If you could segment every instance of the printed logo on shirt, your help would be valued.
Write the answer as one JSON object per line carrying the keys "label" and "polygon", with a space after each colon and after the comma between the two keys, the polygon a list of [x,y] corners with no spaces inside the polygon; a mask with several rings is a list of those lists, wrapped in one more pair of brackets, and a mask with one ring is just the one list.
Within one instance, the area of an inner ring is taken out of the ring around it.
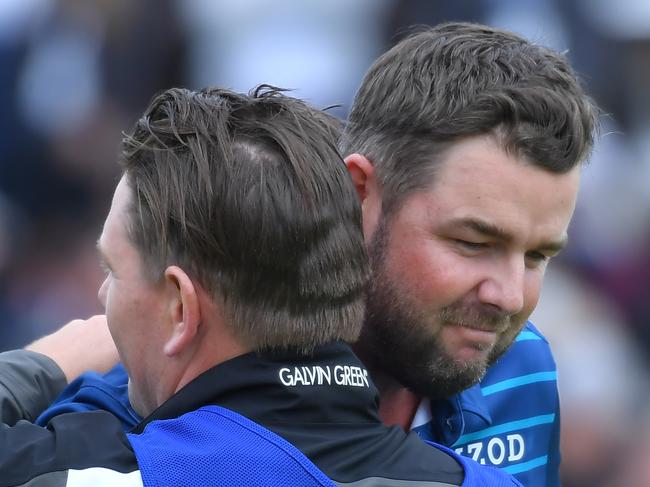
{"label": "printed logo on shirt", "polygon": [[301,386],[312,386],[331,385],[355,387],[369,387],[368,375],[368,371],[364,368],[349,365],[321,366],[306,366],[286,368],[279,369],[279,378],[282,384],[288,387]]}
{"label": "printed logo on shirt", "polygon": [[455,448],[455,452],[461,455],[472,458],[475,461],[483,465],[487,464],[495,466],[499,466],[506,462],[516,462],[522,459],[526,450],[523,436],[519,434],[510,434],[502,438],[496,436],[486,440],[468,444],[461,447]]}

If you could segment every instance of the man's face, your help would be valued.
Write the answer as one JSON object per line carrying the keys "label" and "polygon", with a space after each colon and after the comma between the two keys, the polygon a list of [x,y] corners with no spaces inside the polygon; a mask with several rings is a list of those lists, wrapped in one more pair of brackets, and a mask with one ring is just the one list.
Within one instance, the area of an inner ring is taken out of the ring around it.
{"label": "man's face", "polygon": [[162,373],[163,339],[159,331],[162,327],[164,301],[161,297],[162,289],[146,279],[140,254],[128,238],[126,226],[128,205],[132,197],[132,191],[123,177],[116,188],[111,207],[98,243],[103,262],[106,267],[107,275],[99,290],[98,296],[105,309],[109,329],[118,349],[121,359],[129,373],[129,398],[135,410],[144,416],[158,406],[157,394],[160,389],[160,374]]}
{"label": "man's face", "polygon": [[466,139],[452,146],[438,166],[434,180],[428,189],[409,196],[395,213],[387,217],[380,214],[370,215],[379,205],[364,201],[364,224],[374,276],[368,293],[366,325],[360,340],[373,365],[416,393],[434,398],[449,396],[474,384],[484,375],[486,368],[508,348],[537,304],[547,261],[565,245],[567,228],[574,209],[579,183],[579,168],[565,174],[554,174],[505,153],[491,137],[481,136]]}

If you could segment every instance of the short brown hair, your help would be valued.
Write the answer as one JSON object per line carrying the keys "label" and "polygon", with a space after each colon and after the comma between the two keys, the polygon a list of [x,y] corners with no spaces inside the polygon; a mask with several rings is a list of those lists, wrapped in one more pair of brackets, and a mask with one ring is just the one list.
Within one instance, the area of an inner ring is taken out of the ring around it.
{"label": "short brown hair", "polygon": [[255,350],[292,347],[309,352],[314,346],[333,340],[355,341],[363,319],[363,291],[367,278],[367,260],[361,227],[361,211],[356,193],[336,146],[339,127],[335,118],[281,93],[280,89],[264,85],[245,95],[222,89],[207,89],[196,92],[183,89],[169,89],[154,99],[132,132],[123,139],[121,163],[134,196],[130,214],[129,235],[144,260],[150,279],[160,279],[167,265],[178,264],[223,304],[235,335]]}
{"label": "short brown hair", "polygon": [[431,183],[436,163],[451,144],[466,136],[493,134],[507,151],[523,156],[532,163],[554,172],[566,172],[587,158],[592,146],[598,111],[583,90],[565,57],[506,31],[470,23],[448,23],[410,35],[384,54],[370,67],[355,98],[341,145],[343,154],[361,153],[373,161],[383,192],[383,211],[390,213],[409,194]]}

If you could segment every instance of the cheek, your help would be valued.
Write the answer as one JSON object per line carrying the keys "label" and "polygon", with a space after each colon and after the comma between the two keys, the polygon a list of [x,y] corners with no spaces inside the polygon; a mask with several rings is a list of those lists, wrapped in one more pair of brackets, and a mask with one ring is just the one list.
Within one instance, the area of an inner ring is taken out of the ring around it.
{"label": "cheek", "polygon": [[98,299],[101,304],[104,308],[105,310],[106,306],[107,292],[108,291],[110,275],[107,275],[100,286],[100,287],[98,291]]}
{"label": "cheek", "polygon": [[121,298],[118,285],[112,279],[108,279],[102,286],[101,292],[103,293],[103,302],[109,325],[113,322],[118,322],[117,315],[118,317],[121,308],[120,304]]}
{"label": "cheek", "polygon": [[416,300],[427,303],[445,305],[454,302],[471,290],[475,285],[472,279],[474,274],[463,258],[443,248],[433,240],[416,241],[411,240],[408,245],[395,247],[389,255],[388,270],[393,278],[403,283],[403,287]]}
{"label": "cheek", "polygon": [[[123,283],[115,279],[110,279],[105,288],[105,312],[110,333],[119,349],[125,350],[129,348],[137,329],[134,325],[133,320],[139,314],[133,311],[133,298],[134,294],[124,287]],[[128,339],[124,336],[128,333]]]}
{"label": "cheek", "polygon": [[123,322],[123,319],[120,315],[119,309],[120,309],[115,296],[111,291],[109,286],[107,291],[104,306],[109,331],[119,350],[122,346],[121,333],[119,324]]}

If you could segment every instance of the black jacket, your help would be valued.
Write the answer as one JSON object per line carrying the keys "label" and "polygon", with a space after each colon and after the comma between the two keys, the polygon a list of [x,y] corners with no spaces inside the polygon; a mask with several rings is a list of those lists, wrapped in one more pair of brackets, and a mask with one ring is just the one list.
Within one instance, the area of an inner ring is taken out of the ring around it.
{"label": "black jacket", "polygon": [[[258,423],[292,443],[327,475],[341,485],[353,485],[361,487],[433,485],[461,486],[464,476],[463,468],[451,455],[425,444],[414,434],[408,434],[399,428],[383,426],[377,414],[378,394],[365,369],[346,344],[334,343],[317,349],[309,358],[292,352],[268,354],[246,354],[223,363],[202,374],[169,399],[133,430],[135,434],[146,434],[146,427],[151,421],[171,419],[205,405],[214,404],[234,411]],[[65,414],[54,418],[46,429],[21,421],[15,427],[3,426],[0,430],[0,486],[28,485],[32,487],[68,485],[68,471],[100,467],[116,474],[130,475],[138,472],[137,459],[119,421],[106,411]]]}

